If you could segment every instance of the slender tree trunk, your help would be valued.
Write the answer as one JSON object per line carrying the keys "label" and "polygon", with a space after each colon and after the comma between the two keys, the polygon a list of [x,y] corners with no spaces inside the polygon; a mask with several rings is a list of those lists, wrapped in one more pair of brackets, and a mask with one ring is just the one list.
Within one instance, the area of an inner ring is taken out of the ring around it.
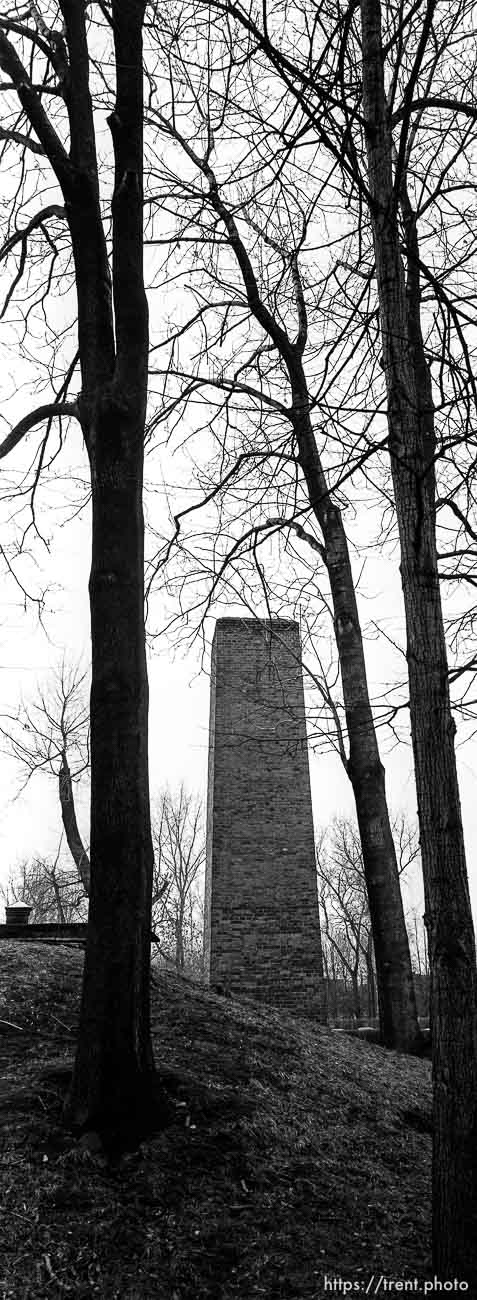
{"label": "slender tree trunk", "polygon": [[51,874],[51,881],[56,904],[57,910],[57,919],[60,924],[65,924],[65,915],[62,902],[61,893],[56,875],[56,863],[53,867]]}
{"label": "slender tree trunk", "polygon": [[182,907],[180,906],[175,918],[175,964],[178,971],[182,972],[184,968],[184,945],[183,932],[184,920]]}
{"label": "slender tree trunk", "polygon": [[324,538],[324,557],[328,573],[334,610],[334,626],[339,658],[349,745],[348,773],[355,799],[374,944],[382,1041],[388,1046],[410,1052],[418,1048],[420,1037],[408,939],[405,923],[398,869],[387,804],[384,769],[380,758],[368,689],[363,645],[353,577],[346,536],[340,511],[329,495],[310,419],[308,395],[302,368],[296,364],[294,377],[293,418],[301,464],[308,488],[310,502]]}
{"label": "slender tree trunk", "polygon": [[353,970],[351,974],[351,981],[353,1001],[353,1013],[357,1021],[361,1021],[361,1002],[359,982],[359,976],[357,971]]}
{"label": "slender tree trunk", "polygon": [[87,896],[90,891],[90,864],[89,857],[84,847],[77,823],[72,781],[66,753],[64,748],[59,775],[59,796],[63,822],[67,843],[77,870],[79,878]]}
{"label": "slender tree trunk", "polygon": [[329,954],[329,965],[327,978],[328,980],[328,1009],[333,1018],[336,1019],[338,1014],[338,1004],[337,983],[336,966],[334,952],[330,945]]}
{"label": "slender tree trunk", "polygon": [[366,122],[366,143],[383,350],[388,400],[389,446],[401,550],[401,570],[406,619],[411,722],[426,902],[426,918],[432,979],[431,1006],[434,1095],[433,1221],[434,1268],[442,1279],[454,1275],[477,1284],[477,987],[474,938],[467,879],[460,804],[454,748],[454,724],[450,707],[447,660],[440,596],[435,536],[434,446],[431,383],[416,323],[416,266],[409,243],[408,299],[400,249],[392,166],[392,143],[385,97],[379,0],[361,0],[363,51],[363,103]]}

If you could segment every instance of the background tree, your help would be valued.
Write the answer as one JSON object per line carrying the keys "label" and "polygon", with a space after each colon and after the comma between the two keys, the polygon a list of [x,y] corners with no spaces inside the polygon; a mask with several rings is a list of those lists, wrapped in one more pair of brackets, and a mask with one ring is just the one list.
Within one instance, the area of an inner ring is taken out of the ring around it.
{"label": "background tree", "polygon": [[[163,375],[173,384],[169,410],[183,409],[189,396],[208,384],[251,399],[263,419],[255,439],[248,428],[238,448],[232,399],[226,403],[226,425],[219,450],[219,476],[202,501],[219,500],[221,513],[226,490],[240,504],[224,554],[222,549],[212,587],[214,595],[231,563],[252,548],[269,610],[270,590],[257,554],[260,540],[278,529],[293,530],[312,547],[316,567],[324,567],[330,590],[343,693],[349,753],[341,752],[356,802],[373,926],[383,1041],[413,1051],[419,1035],[408,943],[386,798],[384,770],[380,758],[368,688],[361,629],[351,563],[338,492],[329,489],[316,434],[316,400],[311,394],[307,371],[308,351],[313,365],[315,349],[310,323],[312,307],[301,265],[314,206],[290,165],[288,185],[285,160],[275,181],[275,144],[288,111],[288,103],[262,104],[261,134],[241,166],[235,157],[229,169],[228,108],[235,122],[239,102],[245,139],[249,125],[241,97],[254,107],[257,134],[257,85],[248,85],[242,63],[233,97],[228,88],[237,76],[231,37],[217,50],[212,36],[202,47],[195,78],[187,50],[187,32],[176,46],[166,25],[161,31],[162,55],[169,60],[167,88],[156,79],[148,101],[148,119],[170,146],[163,169],[156,163],[153,179],[177,210],[178,238],[195,230],[194,271],[200,259],[206,287],[196,290],[200,305],[194,319],[214,310],[219,322],[204,330],[199,365],[192,374],[179,370],[176,357],[185,326],[173,332]],[[284,463],[287,469],[286,488],[293,504],[278,518],[267,517],[269,478],[274,486]],[[260,512],[260,522],[243,527],[245,481],[256,474],[252,494]],[[198,510],[198,504],[175,515],[175,534],[162,559],[169,560],[187,515]],[[227,358],[227,340],[233,334],[233,342]],[[266,138],[272,122],[275,138]],[[211,376],[203,374],[208,362]]]}
{"label": "background tree", "polygon": [[[373,943],[360,838],[356,824],[351,818],[337,817],[321,834],[317,843],[318,888],[329,970],[328,975],[331,980],[338,978],[351,988],[353,999],[353,1014],[359,1019],[364,1014],[373,1018],[377,1011]],[[410,869],[413,864],[420,865],[418,830],[404,813],[392,817],[392,828],[400,877],[405,878],[415,898],[417,882],[410,880]],[[422,910],[415,904],[405,910],[415,973],[425,978],[419,988],[420,1014],[427,1015],[425,979],[426,971],[422,958]],[[330,1007],[334,1006],[338,1015],[338,1001],[332,984],[329,993]]]}
{"label": "background tree", "polygon": [[[155,859],[154,879],[159,888],[153,890],[153,927],[160,944],[160,952],[171,956],[178,971],[189,970],[198,974],[202,968],[202,924],[203,918],[201,878],[205,860],[205,844],[201,804],[182,782],[177,792],[162,791],[153,810],[152,828]],[[163,882],[167,882],[166,888],[162,888]]]}
{"label": "background tree", "polygon": [[[317,843],[318,890],[320,909],[324,922],[325,947],[331,948],[336,961],[329,961],[331,978],[336,978],[336,970],[340,970],[340,978],[351,985],[353,1015],[360,1021],[364,1010],[370,1016],[376,1016],[377,1004],[373,955],[372,933],[359,834],[351,822],[341,819],[335,821]],[[365,973],[367,1007],[363,1007],[363,972]],[[331,1008],[334,991],[331,987],[328,997]]]}
{"label": "background tree", "polygon": [[74,862],[84,894],[88,895],[90,886],[90,861],[78,826],[73,788],[90,769],[89,739],[89,707],[85,692],[86,674],[77,668],[67,666],[64,659],[45,684],[39,687],[37,694],[31,703],[23,703],[15,715],[4,719],[1,729],[6,741],[7,752],[13,756],[24,774],[22,790],[34,775],[42,772],[52,776],[57,780],[60,810],[67,844]]}
{"label": "background tree", "polygon": [[0,887],[0,892],[6,904],[25,901],[32,907],[30,921],[35,922],[58,922],[62,924],[86,920],[86,899],[76,869],[66,869],[61,863],[61,840],[57,853],[53,858],[34,857],[30,860],[21,862],[11,872],[6,885]]}

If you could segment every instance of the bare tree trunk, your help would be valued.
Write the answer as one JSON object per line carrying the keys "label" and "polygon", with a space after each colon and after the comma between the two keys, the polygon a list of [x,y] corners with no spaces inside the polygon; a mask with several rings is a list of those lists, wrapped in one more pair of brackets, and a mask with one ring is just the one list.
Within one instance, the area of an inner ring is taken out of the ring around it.
{"label": "bare tree trunk", "polygon": [[110,1146],[133,1144],[154,1122],[154,1083],[149,1004],[149,984],[153,853],[150,826],[148,779],[148,697],[144,620],[144,532],[142,493],[148,354],[148,321],[143,276],[142,119],[142,27],[144,12],[143,0],[130,0],[127,6],[113,0],[112,12],[116,66],[116,107],[109,121],[115,154],[115,185],[112,206],[114,332],[112,318],[109,268],[100,213],[93,122],[87,82],[87,52],[83,10],[70,0],[62,3],[72,74],[70,94],[71,154],[80,178],[68,210],[76,268],[83,391],[80,401],[81,420],[90,462],[92,489],[92,560],[90,582],[92,657],[91,716],[91,880],[89,920],[78,1046],[67,1113],[76,1130],[96,1129]]}
{"label": "bare tree trunk", "polygon": [[454,746],[455,727],[451,712],[435,538],[434,438],[431,383],[418,328],[419,296],[415,251],[408,240],[408,299],[400,249],[392,166],[392,143],[385,97],[379,0],[361,0],[363,56],[363,103],[382,340],[388,400],[389,445],[401,549],[401,569],[406,618],[411,721],[432,978],[431,1008],[434,1092],[433,1227],[434,1268],[441,1277],[458,1276],[477,1283],[477,986],[474,937],[469,897]]}
{"label": "bare tree trunk", "polygon": [[181,972],[184,968],[184,951],[183,928],[183,918],[182,909],[179,909],[175,918],[175,961],[176,969]]}
{"label": "bare tree trunk", "polygon": [[[68,115],[70,147],[67,151],[10,39],[0,31],[0,59],[62,191],[73,253],[78,309],[78,341],[82,383],[81,396],[68,413],[79,417],[90,462],[92,494],[92,558],[90,584],[92,655],[91,720],[91,873],[89,921],[77,1052],[65,1114],[77,1131],[97,1130],[110,1148],[131,1145],[158,1120],[150,1027],[149,982],[153,851],[149,816],[147,711],[148,699],[144,626],[144,534],[142,488],[148,365],[148,320],[143,271],[143,83],[142,32],[146,0],[113,0],[110,9],[116,79],[116,103],[109,121],[113,144],[115,172],[112,202],[112,278],[101,206],[93,108],[90,94],[87,7],[76,0],[59,0],[63,30],[46,29],[41,39],[50,43],[52,66],[58,71],[57,52],[61,46],[61,90]],[[3,448],[9,450],[30,426],[24,421]]]}
{"label": "bare tree trunk", "polygon": [[382,1040],[388,1046],[412,1052],[419,1046],[420,1038],[410,956],[395,849],[386,798],[384,769],[380,759],[368,689],[365,659],[353,577],[346,536],[340,511],[329,495],[310,419],[308,394],[301,364],[295,361],[292,374],[293,392],[293,422],[297,438],[300,462],[307,484],[310,502],[324,539],[324,558],[328,573],[333,603],[335,634],[339,658],[349,745],[348,774],[355,798],[374,943]]}
{"label": "bare tree trunk", "polygon": [[66,750],[63,749],[61,765],[59,773],[59,796],[63,822],[67,843],[74,861],[82,885],[88,896],[90,891],[90,864],[89,857],[84,847],[77,823],[71,774],[67,759]]}
{"label": "bare tree trunk", "polygon": [[361,1002],[358,970],[354,969],[351,974],[351,981],[353,1000],[353,1013],[357,1021],[361,1021]]}
{"label": "bare tree trunk", "polygon": [[56,869],[57,861],[53,865],[50,875],[57,911],[58,920],[60,924],[64,924],[66,920],[61,897],[61,892],[56,875]]}
{"label": "bare tree trunk", "polygon": [[71,1106],[75,1122],[114,1135],[141,1129],[141,1111],[147,1103],[143,1088],[153,1068],[149,1021],[149,972],[153,854],[149,830],[147,731],[148,696],[143,617],[143,525],[141,495],[140,451],[143,431],[119,422],[118,411],[110,410],[108,423],[102,428],[93,467],[93,553],[90,586],[92,646],[91,732],[92,791],[91,808],[91,894],[80,1031]]}

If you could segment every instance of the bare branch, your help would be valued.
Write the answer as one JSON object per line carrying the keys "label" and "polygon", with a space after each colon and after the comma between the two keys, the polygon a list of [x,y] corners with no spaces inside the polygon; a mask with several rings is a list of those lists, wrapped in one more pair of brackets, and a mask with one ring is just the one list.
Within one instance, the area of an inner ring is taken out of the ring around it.
{"label": "bare branch", "polygon": [[11,129],[0,127],[0,139],[17,143],[35,153],[40,155],[45,156],[45,151],[41,144],[18,131]]}
{"label": "bare branch", "polygon": [[0,459],[6,457],[33,428],[46,420],[50,420],[55,417],[66,417],[80,419],[79,408],[77,402],[64,402],[60,403],[48,403],[37,408],[24,417],[7,436],[0,445]]}
{"label": "bare branch", "polygon": [[51,204],[41,210],[33,216],[24,228],[17,230],[8,238],[0,249],[0,260],[5,259],[19,242],[26,242],[29,236],[35,228],[43,226],[46,221],[53,217],[66,220],[66,214],[65,210],[62,206],[55,204]]}
{"label": "bare branch", "polygon": [[10,41],[0,29],[0,66],[11,78],[21,104],[34,131],[62,187],[68,189],[73,173],[70,161],[65,148],[50,121],[42,105],[40,96],[33,87],[30,77]]}

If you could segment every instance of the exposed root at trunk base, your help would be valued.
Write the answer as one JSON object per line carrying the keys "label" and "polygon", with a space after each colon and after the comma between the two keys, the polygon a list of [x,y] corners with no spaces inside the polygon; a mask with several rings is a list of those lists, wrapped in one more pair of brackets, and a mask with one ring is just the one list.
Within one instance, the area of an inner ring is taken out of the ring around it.
{"label": "exposed root at trunk base", "polygon": [[151,1071],[127,1082],[122,1078],[102,1089],[102,1100],[98,1098],[99,1088],[94,1099],[91,1090],[89,1097],[83,1098],[74,1087],[71,1074],[62,1081],[66,1094],[63,1109],[63,1121],[86,1149],[102,1149],[109,1159],[136,1150],[144,1139],[160,1132],[174,1122],[176,1114],[173,1098],[175,1080],[170,1076]]}

